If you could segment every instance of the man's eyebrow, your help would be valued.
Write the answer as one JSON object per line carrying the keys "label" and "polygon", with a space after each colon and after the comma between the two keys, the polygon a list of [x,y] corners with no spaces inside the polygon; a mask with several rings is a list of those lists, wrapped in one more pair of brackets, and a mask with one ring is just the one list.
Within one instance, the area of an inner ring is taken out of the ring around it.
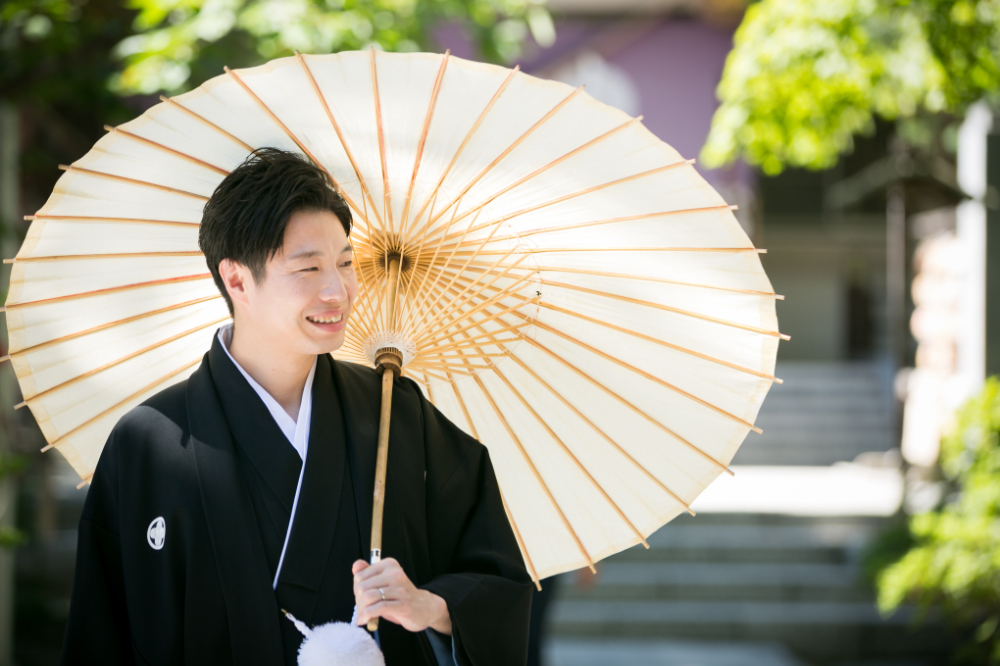
{"label": "man's eyebrow", "polygon": [[323,253],[319,250],[303,249],[291,255],[288,259],[290,261],[312,258],[320,256]]}
{"label": "man's eyebrow", "polygon": [[[292,261],[313,258],[323,255],[322,251],[314,249],[303,249],[294,253],[288,257],[288,261]],[[349,243],[341,250],[341,254],[348,252],[353,252],[353,246]]]}

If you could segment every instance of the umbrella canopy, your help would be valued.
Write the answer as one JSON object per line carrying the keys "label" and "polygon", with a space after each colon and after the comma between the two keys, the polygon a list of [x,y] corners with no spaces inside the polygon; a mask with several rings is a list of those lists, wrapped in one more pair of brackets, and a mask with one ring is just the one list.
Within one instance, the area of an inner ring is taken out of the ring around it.
{"label": "umbrella canopy", "polygon": [[90,478],[111,427],[131,407],[194,371],[217,328],[230,318],[196,243],[202,208],[223,177],[257,147],[270,146],[303,153],[325,170],[351,206],[357,222],[352,236],[360,287],[340,360],[371,364],[377,351],[391,346],[402,353],[404,374],[414,379],[438,408],[488,447],[525,563],[535,580],[589,564],[637,543],[681,512],[723,471],[750,430],[773,377],[778,339],[774,294],[755,249],[723,200],[682,156],[628,116],[567,85],[445,55],[369,52],[283,58],[256,68],[228,72],[110,132],[60,178],[50,199],[36,215],[14,263],[6,308],[12,361],[25,398],[51,447],[60,450],[85,481]]}

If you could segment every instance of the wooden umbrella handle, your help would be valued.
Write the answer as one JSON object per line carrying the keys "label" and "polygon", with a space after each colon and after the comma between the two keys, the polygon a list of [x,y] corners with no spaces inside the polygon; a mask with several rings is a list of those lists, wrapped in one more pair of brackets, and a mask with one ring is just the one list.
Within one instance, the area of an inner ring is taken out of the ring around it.
{"label": "wooden umbrella handle", "polygon": [[[382,395],[377,454],[371,536],[370,564],[375,565],[381,558],[382,523],[385,493],[385,486],[393,384],[395,374],[392,367],[387,366],[383,368],[382,383]],[[367,627],[368,631],[373,632],[378,629],[378,617],[368,620]]]}

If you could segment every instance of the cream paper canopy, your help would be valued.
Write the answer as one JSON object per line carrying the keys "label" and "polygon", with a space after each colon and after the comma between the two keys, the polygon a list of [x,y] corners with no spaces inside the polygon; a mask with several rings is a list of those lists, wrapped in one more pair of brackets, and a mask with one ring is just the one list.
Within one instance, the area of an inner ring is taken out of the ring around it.
{"label": "cream paper canopy", "polygon": [[48,202],[36,215],[14,264],[6,307],[12,359],[26,401],[49,443],[88,481],[113,424],[133,406],[194,372],[217,329],[230,318],[196,243],[203,206],[221,180],[257,147],[271,146],[305,154],[326,170],[352,206],[360,289],[344,347],[334,357],[370,365],[373,351],[389,343],[404,351],[404,370],[445,415],[487,445],[528,570],[536,580],[588,564],[635,544],[684,510],[726,467],[750,429],[771,383],[778,341],[774,294],[754,248],[727,205],[686,160],[639,122],[571,87],[495,66],[432,54],[391,54],[372,51],[283,58],[256,68],[228,72],[110,132],[60,178]]}

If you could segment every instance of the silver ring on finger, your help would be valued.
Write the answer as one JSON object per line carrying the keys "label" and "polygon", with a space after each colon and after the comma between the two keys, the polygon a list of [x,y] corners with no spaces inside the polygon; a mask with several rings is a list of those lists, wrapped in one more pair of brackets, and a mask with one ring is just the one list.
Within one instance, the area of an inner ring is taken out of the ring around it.
{"label": "silver ring on finger", "polygon": [[381,595],[382,601],[385,601],[386,599],[385,594],[382,588],[378,588],[378,592],[379,591]]}

